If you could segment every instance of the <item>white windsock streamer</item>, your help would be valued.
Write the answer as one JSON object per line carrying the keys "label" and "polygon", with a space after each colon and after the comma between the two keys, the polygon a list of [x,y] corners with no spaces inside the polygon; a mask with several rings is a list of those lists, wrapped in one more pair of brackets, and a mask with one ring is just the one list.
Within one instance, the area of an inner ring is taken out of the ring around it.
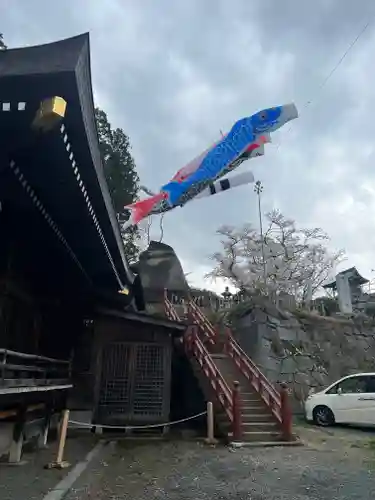
{"label": "white windsock streamer", "polygon": [[254,174],[250,171],[246,171],[238,174],[229,178],[224,178],[216,181],[208,186],[205,190],[201,192],[193,199],[197,199],[211,196],[218,193],[226,191],[229,189],[243,185],[249,184],[254,182]]}

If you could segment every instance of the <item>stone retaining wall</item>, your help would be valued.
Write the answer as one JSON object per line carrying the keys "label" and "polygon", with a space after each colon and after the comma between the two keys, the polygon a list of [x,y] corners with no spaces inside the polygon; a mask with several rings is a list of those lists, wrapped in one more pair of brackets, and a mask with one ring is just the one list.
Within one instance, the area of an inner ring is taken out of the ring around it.
{"label": "stone retaining wall", "polygon": [[269,379],[276,383],[285,381],[289,386],[294,396],[295,409],[301,409],[303,401],[311,388],[315,389],[322,388],[341,377],[356,372],[375,371],[375,323],[367,319],[349,319],[334,317],[325,317],[302,311],[290,312],[266,303],[259,303],[249,306],[239,314],[234,312],[231,317],[235,336],[240,345],[258,365]]}

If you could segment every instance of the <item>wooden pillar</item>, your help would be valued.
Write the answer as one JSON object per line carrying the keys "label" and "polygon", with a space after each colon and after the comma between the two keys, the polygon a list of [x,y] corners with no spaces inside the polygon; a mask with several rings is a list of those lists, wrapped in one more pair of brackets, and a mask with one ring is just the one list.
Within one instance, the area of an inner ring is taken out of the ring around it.
{"label": "wooden pillar", "polygon": [[46,412],[45,417],[43,423],[42,431],[38,438],[38,448],[43,449],[47,447],[48,440],[48,436],[51,422],[52,410],[50,405],[46,405]]}
{"label": "wooden pillar", "polygon": [[69,410],[65,409],[62,413],[61,423],[59,433],[59,439],[57,455],[56,461],[50,463],[45,466],[45,468],[50,469],[55,468],[62,469],[70,466],[69,462],[63,460],[66,441],[68,425],[69,421],[69,414],[70,414]]}
{"label": "wooden pillar", "polygon": [[283,440],[287,441],[291,441],[293,439],[292,426],[292,421],[293,419],[291,406],[287,388],[287,386],[284,382],[281,386],[280,394],[281,402],[281,407],[282,429],[282,434]]}
{"label": "wooden pillar", "polygon": [[23,442],[24,440],[24,430],[26,418],[26,407],[22,406],[18,410],[13,430],[13,436],[11,445],[9,453],[8,462],[12,464],[18,464],[21,462]]}
{"label": "wooden pillar", "polygon": [[99,426],[96,425],[94,428],[94,433],[97,435],[102,435],[103,433],[103,427]]}
{"label": "wooden pillar", "polygon": [[226,326],[225,329],[224,350],[225,353],[229,353],[230,351],[230,345],[231,333],[229,327]]}
{"label": "wooden pillar", "polygon": [[211,402],[207,402],[207,437],[205,441],[207,444],[211,444],[212,445],[217,443],[217,441],[214,436],[214,416],[213,403]]}
{"label": "wooden pillar", "polygon": [[240,397],[239,382],[234,380],[233,384],[232,395],[232,401],[233,423],[232,421],[233,427],[233,441],[240,441],[242,437],[242,425],[241,418]]}
{"label": "wooden pillar", "polygon": [[65,447],[67,431],[69,419],[69,410],[64,410],[62,418],[62,421],[60,431],[58,450],[56,463],[60,465],[63,461],[63,456]]}
{"label": "wooden pillar", "polygon": [[213,340],[215,345],[218,345],[220,342],[220,333],[219,328],[218,326],[214,326],[214,338]]}
{"label": "wooden pillar", "polygon": [[193,345],[195,345],[197,338],[198,340],[199,334],[199,329],[198,325],[194,324],[192,327],[192,337]]}

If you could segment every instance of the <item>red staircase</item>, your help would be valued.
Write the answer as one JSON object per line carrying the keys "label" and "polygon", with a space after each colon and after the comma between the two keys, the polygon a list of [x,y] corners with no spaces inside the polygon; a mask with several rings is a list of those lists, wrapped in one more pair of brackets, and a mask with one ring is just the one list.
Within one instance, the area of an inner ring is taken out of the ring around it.
{"label": "red staircase", "polygon": [[[189,310],[186,333],[183,339],[185,350],[191,361],[194,370],[207,399],[213,401],[216,407],[215,412],[217,423],[220,429],[230,440],[239,441],[249,441],[267,444],[294,440],[292,429],[292,415],[289,403],[287,390],[284,386],[278,391],[241,348],[235,340],[230,330],[226,329],[225,337],[220,336],[214,326],[201,311],[194,301],[190,301],[188,305]],[[175,321],[182,321],[165,291],[164,303],[166,316]]]}

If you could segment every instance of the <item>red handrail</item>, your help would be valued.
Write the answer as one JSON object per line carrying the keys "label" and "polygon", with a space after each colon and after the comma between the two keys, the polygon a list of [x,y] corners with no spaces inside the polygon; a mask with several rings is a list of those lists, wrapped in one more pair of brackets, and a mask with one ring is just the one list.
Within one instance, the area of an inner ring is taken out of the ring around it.
{"label": "red handrail", "polygon": [[[211,386],[214,390],[231,423],[234,439],[239,439],[241,435],[241,423],[240,406],[238,392],[238,384],[231,390],[216,366],[211,356],[198,336],[198,327],[214,345],[217,340],[215,329],[196,304],[191,301],[188,306],[192,317],[198,324],[189,327],[185,335],[184,342],[186,351],[192,353],[206,376]],[[292,414],[287,389],[284,385],[279,392],[237,343],[229,329],[227,329],[226,351],[240,371],[249,381],[254,389],[258,393],[280,424],[284,440],[293,440],[292,427]],[[173,305],[169,300],[165,291],[164,301],[166,316],[176,321],[181,321]]]}
{"label": "red handrail", "polygon": [[[192,354],[197,361],[206,377],[210,385],[214,391],[219,402],[222,406],[227,415],[232,427],[234,439],[239,439],[241,432],[241,417],[239,411],[239,400],[238,387],[234,387],[232,391],[216,366],[206,348],[198,336],[198,326],[194,325],[190,325],[187,329],[184,340],[185,348],[186,352]],[[167,292],[165,289],[164,298],[164,304],[166,316],[172,320],[181,321],[173,305],[167,296]]]}
{"label": "red handrail", "polygon": [[180,322],[181,320],[175,308],[172,303],[168,298],[167,294],[167,290],[165,288],[164,293],[164,308],[166,316],[173,321],[176,321]]}
{"label": "red handrail", "polygon": [[233,405],[233,398],[232,391],[224,378],[216,366],[206,348],[198,336],[197,327],[198,326],[192,325],[188,328],[185,345],[188,353],[192,353],[206,376],[219,401],[224,409],[231,423],[233,423],[234,418]]}
{"label": "red handrail", "polygon": [[227,349],[227,353],[232,359],[241,372],[249,381],[254,389],[260,396],[275,416],[279,423],[282,423],[281,400],[279,393],[256,365],[241,348],[230,333],[228,333]]}
{"label": "red handrail", "polygon": [[192,318],[198,325],[204,334],[210,342],[215,345],[217,337],[217,333],[215,328],[205,315],[204,315],[200,309],[193,300],[190,300],[189,305],[189,310]]}
{"label": "red handrail", "polygon": [[[258,367],[241,348],[234,338],[228,327],[227,344],[226,349],[228,354],[233,360],[236,365],[241,372],[249,381],[254,389],[260,396],[272,412],[279,423],[283,425],[283,417],[282,404],[280,394],[272,384],[265,376]],[[201,328],[211,340],[216,340],[216,333],[215,329],[211,323],[206,317],[195,303],[192,301],[190,302],[191,310],[195,313],[194,317]]]}

